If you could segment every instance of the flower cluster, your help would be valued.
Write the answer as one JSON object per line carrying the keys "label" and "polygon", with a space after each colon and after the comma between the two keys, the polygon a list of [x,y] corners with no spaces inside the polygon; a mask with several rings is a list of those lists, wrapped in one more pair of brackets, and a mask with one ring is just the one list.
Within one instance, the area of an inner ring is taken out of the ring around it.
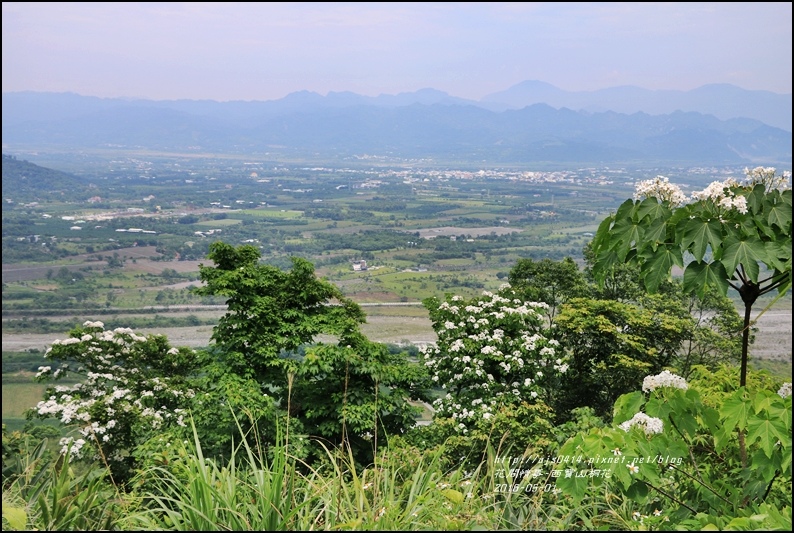
{"label": "flower cluster", "polygon": [[653,179],[639,182],[635,187],[634,200],[640,200],[646,198],[656,198],[667,202],[676,207],[680,206],[685,204],[687,200],[686,196],[678,186],[669,182],[669,178],[662,176],[657,176]]}
{"label": "flower cluster", "polygon": [[669,183],[669,179],[661,175],[653,179],[639,182],[635,187],[634,200],[641,200],[647,198],[655,198],[667,202],[674,207],[682,206],[689,202],[709,201],[724,211],[734,211],[745,215],[748,211],[747,197],[742,193],[752,190],[755,185],[763,184],[767,193],[776,190],[781,192],[791,188],[791,172],[785,171],[780,175],[776,175],[776,169],[772,167],[757,167],[753,169],[745,168],[745,178],[741,183],[733,178],[729,178],[724,181],[714,181],[705,190],[693,192],[689,200],[677,185]]}
{"label": "flower cluster", "polygon": [[753,169],[745,168],[746,181],[746,185],[751,187],[757,184],[764,184],[766,193],[776,190],[780,192],[791,189],[791,172],[785,171],[780,175],[776,175],[776,168],[772,167],[756,167]]}
{"label": "flower cluster", "polygon": [[59,445],[61,446],[60,455],[69,455],[70,458],[78,458],[82,457],[83,450],[82,449],[86,441],[83,439],[75,439],[72,437],[65,437],[59,440]]}
{"label": "flower cluster", "polygon": [[791,396],[792,388],[792,383],[790,382],[785,382],[780,388],[777,393],[783,398],[785,398]]}
{"label": "flower cluster", "polygon": [[490,419],[503,403],[535,402],[554,378],[568,369],[568,363],[557,354],[558,342],[544,335],[544,311],[548,307],[545,303],[525,302],[515,297],[509,286],[503,286],[497,294],[486,291],[480,296],[467,301],[459,296],[452,296],[429,310],[438,339],[437,344],[420,348],[420,356],[431,375],[432,380],[448,392],[446,396],[437,400],[434,406],[438,415],[454,419],[459,433],[466,433],[481,421]]}
{"label": "flower cluster", "polygon": [[619,425],[619,428],[627,432],[633,427],[637,426],[643,429],[647,435],[662,433],[664,425],[662,419],[651,417],[642,412],[638,412],[631,419],[626,421]]}
{"label": "flower cluster", "polygon": [[735,210],[744,215],[748,210],[746,197],[742,195],[736,194],[736,188],[741,185],[733,178],[729,178],[723,182],[717,181],[712,182],[705,190],[692,193],[692,199],[695,201],[711,201],[726,211]]}
{"label": "flower cluster", "polygon": [[688,387],[687,383],[685,379],[666,370],[655,376],[647,376],[644,378],[642,388],[643,392],[649,392],[661,387],[672,387],[686,390]]}
{"label": "flower cluster", "polygon": [[[70,373],[82,375],[81,381],[69,386],[57,385],[48,387],[44,400],[35,405],[34,414],[41,418],[58,418],[64,425],[75,425],[82,438],[75,440],[71,437],[61,442],[62,450],[72,458],[81,458],[86,441],[108,448],[105,452],[112,452],[129,446],[131,435],[142,430],[157,430],[167,423],[184,425],[182,412],[185,403],[194,396],[194,391],[186,385],[184,374],[190,371],[190,365],[178,365],[194,357],[192,350],[171,348],[163,336],[140,336],[128,328],[105,330],[102,322],[87,321],[82,326],[72,331],[68,339],[54,341],[45,354],[54,364],[40,367],[36,378],[41,381],[59,380]],[[107,458],[121,458],[119,453],[106,453]]]}

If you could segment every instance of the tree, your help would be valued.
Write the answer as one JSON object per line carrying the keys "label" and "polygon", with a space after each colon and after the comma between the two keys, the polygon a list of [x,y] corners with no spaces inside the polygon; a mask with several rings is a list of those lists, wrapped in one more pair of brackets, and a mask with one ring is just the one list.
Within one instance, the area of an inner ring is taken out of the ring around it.
{"label": "tree", "polygon": [[[213,370],[220,380],[224,373],[232,374],[251,388],[274,397],[292,431],[307,433],[335,444],[348,443],[361,461],[370,456],[376,441],[364,437],[400,433],[412,426],[418,410],[407,402],[409,397],[423,398],[424,374],[418,366],[409,364],[403,354],[390,354],[384,345],[370,342],[358,329],[367,317],[356,303],[344,297],[340,290],[328,281],[316,277],[313,265],[304,259],[292,258],[292,267],[288,272],[259,262],[260,250],[248,245],[237,247],[218,241],[211,244],[209,256],[216,266],[200,265],[200,278],[206,285],[195,290],[198,294],[226,296],[228,310],[213,332],[213,352],[218,359]],[[335,336],[336,343],[317,342],[318,335]]]}
{"label": "tree", "polygon": [[672,364],[683,341],[690,335],[694,322],[682,309],[669,313],[659,312],[660,305],[665,304],[664,298],[655,297],[644,306],[608,300],[574,299],[564,305],[555,323],[555,333],[567,355],[570,366],[561,383],[558,398],[554,405],[557,416],[564,420],[574,408],[587,406],[593,408],[599,416],[610,418],[613,404],[620,395],[632,390],[640,384],[645,375],[658,372]]}
{"label": "tree", "polygon": [[313,342],[319,334],[339,335],[356,330],[365,320],[365,315],[358,305],[343,296],[336,286],[315,276],[313,264],[301,258],[292,258],[292,269],[286,272],[270,265],[258,264],[260,253],[258,249],[249,245],[234,247],[221,241],[210,244],[209,258],[216,266],[199,265],[199,278],[206,284],[194,290],[202,296],[217,295],[226,297],[228,311],[220,320],[211,337],[226,365],[234,372],[261,382],[282,385],[286,382],[286,371],[292,364],[290,356],[302,345]]}
{"label": "tree", "polygon": [[[777,176],[775,168],[758,167],[745,170],[746,179],[741,183],[731,178],[723,182],[713,181],[705,190],[693,193],[688,203],[681,189],[662,176],[638,183],[634,198],[623,203],[616,212],[601,223],[593,240],[593,252],[597,258],[593,274],[600,280],[616,263],[631,262],[639,264],[641,277],[646,288],[654,293],[663,281],[670,278],[673,265],[684,269],[683,287],[686,292],[694,292],[703,298],[709,285],[715,287],[724,295],[730,286],[738,292],[744,305],[741,363],[739,383],[742,388],[746,385],[752,307],[760,296],[775,290],[781,295],[790,290],[792,278],[792,196],[789,171]],[[747,463],[744,433],[740,428],[739,438],[743,464]]]}
{"label": "tree", "polygon": [[56,381],[75,374],[83,377],[77,384],[48,386],[42,401],[29,414],[41,418],[58,418],[62,424],[74,428],[79,435],[76,440],[72,435],[61,440],[62,453],[78,459],[90,448],[101,453],[118,483],[126,480],[136,464],[132,453],[135,448],[157,433],[174,426],[186,427],[187,416],[195,391],[195,379],[202,360],[192,349],[171,347],[163,335],[142,336],[127,328],[105,330],[102,322],[87,322],[71,331],[67,339],[54,341],[44,356],[54,364],[40,367],[36,379],[45,382]]}
{"label": "tree", "polygon": [[449,428],[453,435],[467,436],[474,446],[472,451],[482,451],[489,438],[509,431],[508,444],[521,447],[520,452],[529,446],[537,446],[534,452],[543,453],[538,437],[550,427],[551,414],[547,404],[551,402],[561,375],[569,368],[566,360],[557,351],[557,341],[549,337],[544,318],[548,305],[541,302],[523,302],[508,284],[503,286],[498,293],[485,292],[480,296],[468,300],[456,295],[448,295],[443,303],[436,298],[424,300],[439,341],[434,345],[421,348],[421,359],[430,371],[433,384],[447,394],[434,402],[437,426]]}
{"label": "tree", "polygon": [[527,258],[519,259],[515,266],[511,269],[508,279],[509,283],[525,302],[543,302],[549,305],[547,311],[550,322],[554,319],[559,307],[571,298],[585,295],[587,288],[584,278],[575,262],[569,257],[559,262],[548,259],[537,261]]}
{"label": "tree", "polygon": [[776,290],[782,295],[791,288],[791,251],[792,195],[790,185],[790,173],[785,172],[779,177],[774,168],[757,167],[746,171],[746,179],[742,184],[731,178],[723,182],[716,181],[703,191],[694,193],[689,202],[680,189],[661,176],[638,184],[634,198],[623,203],[616,212],[601,223],[593,240],[593,252],[596,258],[593,274],[601,281],[614,265],[626,262],[639,264],[641,280],[650,292],[655,292],[663,281],[670,278],[673,265],[684,269],[683,287],[686,292],[694,292],[703,298],[709,285],[715,287],[724,295],[730,286],[738,292],[745,306],[741,361],[740,385],[745,386],[752,307],[760,295]]}

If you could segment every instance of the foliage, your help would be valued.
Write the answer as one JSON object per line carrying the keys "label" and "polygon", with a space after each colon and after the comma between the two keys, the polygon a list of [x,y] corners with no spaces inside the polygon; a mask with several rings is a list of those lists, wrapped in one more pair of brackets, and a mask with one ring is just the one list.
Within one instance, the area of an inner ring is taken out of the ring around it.
{"label": "foliage", "polygon": [[234,448],[228,460],[224,464],[215,459],[205,457],[198,435],[194,428],[192,445],[178,441],[174,443],[175,462],[156,466],[138,474],[145,480],[136,480],[138,484],[145,484],[144,503],[145,509],[129,518],[130,525],[140,529],[192,531],[241,530],[264,531],[289,531],[295,515],[305,503],[294,505],[300,495],[294,483],[300,480],[295,468],[294,459],[290,458],[283,446],[276,446],[272,460],[268,461],[261,449],[252,449],[245,438],[239,440],[243,444]]}
{"label": "foliage", "polygon": [[690,316],[661,313],[652,307],[644,307],[613,301],[583,299],[579,298],[565,304],[556,320],[555,336],[560,340],[570,366],[568,372],[563,376],[560,391],[553,404],[557,415],[562,421],[573,408],[589,406],[600,416],[609,417],[612,405],[620,395],[634,389],[641,384],[643,376],[660,371],[673,362],[681,344],[692,329],[693,321]]}
{"label": "foliage", "polygon": [[[557,485],[576,501],[605,485],[609,491],[631,500],[637,527],[654,515],[664,517],[663,528],[701,528],[710,524],[729,529],[746,528],[791,529],[791,386],[776,391],[764,388],[753,389],[736,386],[731,375],[716,375],[699,366],[696,372],[703,377],[690,383],[668,372],[645,378],[642,391],[624,394],[615,402],[613,428],[597,428],[571,438],[558,451],[559,456],[573,458],[570,476],[567,471],[557,477]],[[747,429],[747,445],[752,460],[743,468],[734,433]],[[736,389],[727,393],[715,392],[715,388],[729,387]]]}
{"label": "foliage", "polygon": [[120,483],[128,478],[134,463],[130,451],[158,431],[173,425],[185,426],[184,415],[195,393],[191,382],[202,362],[190,348],[171,348],[165,336],[157,335],[142,336],[127,328],[105,330],[103,323],[88,321],[71,331],[67,339],[54,341],[45,354],[54,364],[40,367],[36,379],[47,383],[76,375],[83,379],[71,385],[52,385],[45,391],[44,400],[31,410],[30,416],[59,419],[64,425],[74,426],[79,436],[61,439],[62,452],[71,458],[90,457],[86,450],[93,448],[110,467],[115,479]]}
{"label": "foliage", "polygon": [[408,398],[428,400],[425,390],[429,385],[427,375],[420,366],[408,362],[402,353],[390,353],[386,345],[369,341],[362,335],[358,334],[345,337],[346,346],[320,345],[307,348],[305,357],[298,369],[291,401],[291,414],[298,417],[313,436],[321,437],[329,443],[338,444],[345,440],[359,460],[370,461],[379,438],[383,443],[388,436],[401,434],[413,426],[420,409],[408,404]]}
{"label": "foliage", "polygon": [[[6,456],[4,455],[4,476],[2,509],[4,530],[86,531],[111,529],[116,519],[125,512],[118,497],[118,493],[113,485],[107,483],[108,471],[103,468],[90,468],[79,474],[72,467],[60,460],[56,461],[45,451],[46,443],[44,439],[34,449],[26,448],[13,458],[14,465],[21,466],[12,477],[6,477]],[[6,442],[4,433],[4,453]]]}
{"label": "foliage", "polygon": [[523,449],[538,442],[549,431],[551,415],[546,404],[551,402],[561,375],[568,369],[568,364],[556,351],[557,341],[547,336],[543,313],[549,306],[544,303],[532,302],[524,303],[506,284],[498,293],[484,292],[481,296],[468,300],[456,295],[447,297],[443,303],[434,298],[424,300],[438,338],[436,346],[426,346],[421,350],[422,360],[431,373],[432,381],[446,391],[447,395],[434,401],[436,423],[441,419],[452,419],[455,433],[469,438],[471,443],[479,442],[479,452],[484,451],[483,442],[509,431],[508,445]]}
{"label": "foliage", "polygon": [[[226,295],[228,310],[213,332],[218,362],[213,372],[219,376],[230,373],[260,389],[260,394],[273,394],[279,408],[295,421],[296,429],[335,445],[346,441],[354,447],[357,459],[364,460],[371,456],[379,435],[402,433],[413,425],[418,410],[407,402],[408,397],[423,399],[426,380],[422,369],[408,363],[404,353],[392,354],[385,345],[370,342],[358,329],[366,318],[360,307],[345,297],[335,285],[316,277],[312,263],[299,258],[292,258],[292,269],[286,272],[269,265],[258,264],[259,250],[250,246],[234,247],[219,241],[212,244],[209,257],[216,267],[200,266],[200,277],[207,285],[196,290],[202,295]],[[336,336],[337,343],[315,343],[315,337],[322,334]]]}
{"label": "foliage", "polygon": [[547,259],[537,261],[527,258],[519,259],[509,272],[508,281],[515,291],[524,301],[548,303],[547,312],[550,320],[553,320],[560,306],[571,298],[585,296],[587,292],[585,280],[576,263],[569,257],[558,262]]}
{"label": "foliage", "polygon": [[198,295],[225,295],[228,311],[220,320],[212,335],[225,364],[236,374],[256,378],[259,382],[285,384],[286,378],[285,369],[294,367],[293,360],[282,356],[282,352],[291,353],[306,343],[311,343],[316,335],[325,334],[338,335],[353,331],[366,319],[359,306],[343,296],[337,287],[315,276],[312,264],[300,258],[293,258],[293,267],[288,273],[269,265],[258,264],[260,253],[254,246],[244,245],[236,248],[220,240],[210,246],[209,258],[216,266],[200,265],[200,279],[207,285],[194,289]]}
{"label": "foliage", "polygon": [[759,296],[774,290],[784,294],[791,286],[791,249],[792,196],[789,172],[778,176],[774,168],[757,167],[746,171],[746,179],[742,184],[731,178],[723,182],[714,182],[703,191],[694,193],[688,202],[681,190],[662,176],[638,184],[634,199],[624,201],[617,211],[602,222],[593,240],[592,251],[596,259],[593,271],[597,279],[603,280],[614,265],[626,262],[638,263],[643,284],[651,292],[656,292],[663,281],[669,279],[674,266],[684,268],[683,289],[704,297],[709,286],[716,287],[724,296],[730,286],[738,291],[745,305],[741,384],[745,384],[751,308]]}

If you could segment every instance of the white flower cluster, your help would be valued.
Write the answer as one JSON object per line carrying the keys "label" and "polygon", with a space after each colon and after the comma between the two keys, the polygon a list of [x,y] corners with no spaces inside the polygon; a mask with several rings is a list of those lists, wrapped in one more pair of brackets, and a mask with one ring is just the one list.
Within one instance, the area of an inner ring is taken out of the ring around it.
{"label": "white flower cluster", "polygon": [[757,184],[764,184],[766,193],[774,190],[783,191],[791,189],[791,172],[785,171],[780,175],[776,175],[776,168],[772,167],[756,167],[752,169],[745,168],[746,184],[751,187]]}
{"label": "white flower cluster", "polygon": [[746,197],[736,194],[735,189],[741,185],[734,178],[729,178],[723,182],[717,181],[712,182],[705,190],[692,193],[692,201],[711,201],[720,207],[726,210],[735,210],[742,214],[747,213],[747,204]]}
{"label": "white flower cluster", "polygon": [[459,433],[465,434],[480,421],[490,419],[501,404],[536,400],[543,385],[568,369],[568,364],[557,353],[558,342],[545,336],[543,330],[545,324],[543,310],[548,307],[545,303],[527,302],[517,299],[508,285],[498,293],[484,292],[481,297],[465,300],[459,296],[454,296],[439,304],[433,317],[438,343],[420,348],[420,356],[431,375],[431,380],[452,393],[434,403],[438,416],[454,419]]}
{"label": "white flower cluster", "polygon": [[669,182],[669,178],[662,176],[657,176],[653,179],[639,182],[635,187],[634,200],[641,200],[647,198],[657,198],[667,202],[676,207],[685,204],[687,200],[686,196],[678,186]]}
{"label": "white flower cluster", "polygon": [[627,432],[633,427],[637,426],[642,428],[647,435],[650,435],[662,433],[664,424],[662,420],[658,418],[650,417],[643,412],[639,412],[634,415],[632,419],[626,421],[619,425],[619,428]]}
{"label": "white flower cluster", "polygon": [[[194,392],[168,377],[153,376],[148,361],[155,349],[163,349],[158,341],[137,334],[128,327],[105,332],[103,323],[87,321],[83,325],[83,329],[68,339],[54,341],[44,357],[61,361],[77,361],[77,372],[84,374],[83,382],[69,386],[56,385],[48,389],[49,398],[36,404],[36,414],[42,418],[56,417],[64,424],[78,424],[78,430],[83,437],[96,439],[103,444],[114,445],[114,438],[131,430],[126,424],[134,423],[155,429],[165,420],[171,420],[180,425],[184,424],[183,416],[176,407],[185,399],[193,398]],[[54,373],[51,366],[40,367],[36,377],[43,381],[54,380],[65,376],[70,365],[63,362]],[[63,453],[69,453],[70,459],[80,457],[84,439],[62,441]],[[169,348],[158,356],[164,358],[180,354],[178,348]]]}
{"label": "white flower cluster", "polygon": [[739,193],[743,190],[748,191],[758,184],[763,184],[767,193],[776,190],[780,192],[791,189],[791,172],[785,171],[778,176],[774,167],[757,167],[753,169],[745,168],[745,178],[741,183],[733,178],[729,178],[724,181],[714,181],[704,190],[692,193],[689,200],[677,185],[669,183],[669,179],[661,175],[653,179],[639,182],[635,187],[634,200],[641,200],[647,198],[656,198],[660,200],[669,202],[673,207],[681,206],[689,202],[710,201],[726,211],[734,210],[742,214],[746,214],[748,210],[747,197]]}
{"label": "white flower cluster", "polygon": [[687,390],[688,386],[685,379],[666,370],[655,376],[646,376],[643,381],[642,390],[645,392],[649,392],[661,387],[672,387]]}
{"label": "white flower cluster", "polygon": [[792,388],[792,383],[790,382],[785,382],[780,388],[777,393],[783,398],[785,398],[791,396]]}
{"label": "white flower cluster", "polygon": [[86,442],[84,439],[78,439],[76,440],[72,437],[67,437],[60,439],[59,443],[62,447],[60,451],[61,455],[65,455],[69,454],[69,459],[78,458],[82,457],[82,449]]}

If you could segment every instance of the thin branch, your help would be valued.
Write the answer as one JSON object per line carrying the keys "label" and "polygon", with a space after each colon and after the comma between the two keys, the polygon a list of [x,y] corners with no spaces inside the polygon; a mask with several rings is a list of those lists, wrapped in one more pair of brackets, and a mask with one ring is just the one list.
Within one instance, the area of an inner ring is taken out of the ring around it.
{"label": "thin branch", "polygon": [[776,470],[774,475],[770,481],[769,482],[766,490],[762,498],[762,502],[765,501],[769,494],[772,488],[773,483],[780,473],[780,470]]}
{"label": "thin branch", "polygon": [[694,514],[698,513],[695,509],[659,488],[646,481],[643,480],[643,483],[675,502],[681,506],[686,508]]}
{"label": "thin branch", "polygon": [[788,272],[779,272],[777,273],[772,275],[762,280],[759,280],[758,285],[760,285],[765,282],[775,278],[779,276],[784,277],[788,275]]}
{"label": "thin branch", "polygon": [[[704,486],[705,484],[701,475],[695,458],[692,449],[692,447],[688,445],[687,448],[696,473],[697,473],[698,479]],[[680,430],[675,423],[671,413],[668,417],[672,426],[685,442],[688,440],[684,434]]]}
{"label": "thin branch", "polygon": [[775,282],[763,289],[759,292],[759,296],[772,291],[776,289],[782,285],[786,281],[785,279],[781,279],[781,280]]}
{"label": "thin branch", "polygon": [[669,463],[669,466],[675,470],[683,474],[693,480],[702,484],[702,486],[709,490],[711,492],[726,503],[730,505],[734,503],[725,498],[709,486],[709,485],[702,481],[697,479],[693,476],[687,472],[677,467],[673,463]]}
{"label": "thin branch", "polygon": [[736,270],[736,273],[738,276],[741,282],[746,285],[748,282],[744,268],[741,262]]}

